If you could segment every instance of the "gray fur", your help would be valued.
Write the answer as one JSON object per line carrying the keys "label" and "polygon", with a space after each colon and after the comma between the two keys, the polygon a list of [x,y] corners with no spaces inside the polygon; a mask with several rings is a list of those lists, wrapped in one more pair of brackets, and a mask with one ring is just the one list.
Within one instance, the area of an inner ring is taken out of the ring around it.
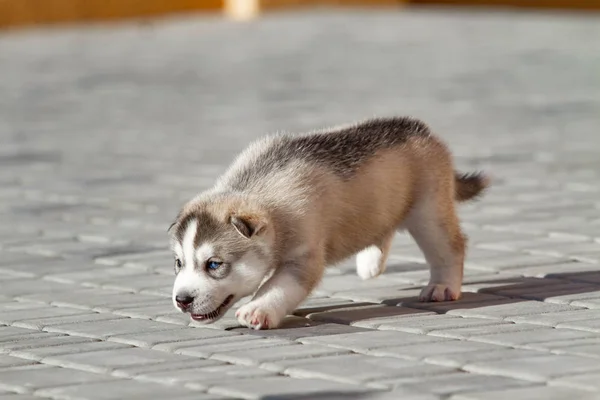
{"label": "gray fur", "polygon": [[[230,272],[230,265],[239,260],[250,247],[250,241],[238,241],[239,234],[232,225],[225,221],[219,221],[207,211],[203,210],[194,210],[175,223],[174,228],[174,236],[177,241],[182,242],[188,225],[191,221],[195,219],[198,227],[194,241],[194,247],[197,248],[203,243],[210,242],[215,244],[215,253],[224,263],[218,273],[208,270],[207,273],[212,277],[216,279],[222,279]],[[196,263],[195,267],[198,271],[205,269],[205,265]]]}
{"label": "gray fur", "polygon": [[255,183],[270,172],[283,169],[292,162],[298,160],[323,165],[329,168],[345,180],[351,179],[360,166],[369,159],[375,156],[378,150],[388,149],[405,143],[409,138],[421,136],[426,137],[430,135],[430,131],[426,124],[419,120],[407,117],[395,117],[397,118],[374,119],[340,129],[300,135],[281,135],[273,137],[267,147],[250,163],[229,178],[228,185],[234,190],[242,190]]}

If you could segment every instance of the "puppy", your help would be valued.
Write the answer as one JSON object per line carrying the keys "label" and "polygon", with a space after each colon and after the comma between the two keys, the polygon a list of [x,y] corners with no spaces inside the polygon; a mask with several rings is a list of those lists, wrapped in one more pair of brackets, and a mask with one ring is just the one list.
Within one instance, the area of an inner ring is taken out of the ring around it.
{"label": "puppy", "polygon": [[175,255],[174,305],[195,320],[210,323],[216,321],[240,298],[253,295],[252,300],[237,310],[236,316],[241,324],[254,329],[274,328],[306,298],[320,281],[325,268],[357,253],[356,272],[363,279],[373,278],[383,273],[394,234],[400,230],[407,230],[421,249],[430,267],[430,281],[420,294],[421,301],[455,300],[460,298],[466,239],[460,228],[454,203],[476,198],[489,183],[483,174],[460,174],[455,172],[450,152],[422,121],[405,117],[369,120],[355,125],[301,135],[275,135],[257,141],[244,151],[213,187],[185,204],[170,229],[172,249]]}

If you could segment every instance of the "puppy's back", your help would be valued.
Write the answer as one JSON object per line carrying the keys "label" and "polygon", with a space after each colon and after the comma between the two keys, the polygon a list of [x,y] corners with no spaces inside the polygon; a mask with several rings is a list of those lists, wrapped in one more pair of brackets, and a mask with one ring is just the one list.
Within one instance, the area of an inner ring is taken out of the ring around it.
{"label": "puppy's back", "polygon": [[286,170],[295,170],[312,166],[330,171],[343,180],[349,180],[356,174],[360,167],[373,158],[380,151],[403,145],[412,138],[420,137],[425,138],[430,137],[430,131],[426,124],[416,119],[405,117],[374,119],[350,126],[300,135],[278,135],[265,138],[254,143],[239,156],[225,176],[222,183],[234,190],[242,191],[255,187],[265,180],[268,176]]}

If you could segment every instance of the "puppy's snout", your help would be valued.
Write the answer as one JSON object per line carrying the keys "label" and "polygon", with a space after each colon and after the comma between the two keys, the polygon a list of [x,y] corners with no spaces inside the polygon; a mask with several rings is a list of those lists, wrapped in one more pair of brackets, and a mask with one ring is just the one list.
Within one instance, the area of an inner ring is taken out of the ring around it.
{"label": "puppy's snout", "polygon": [[187,293],[183,293],[176,295],[175,299],[177,304],[180,309],[185,310],[189,307],[190,304],[194,301],[194,297],[191,296]]}

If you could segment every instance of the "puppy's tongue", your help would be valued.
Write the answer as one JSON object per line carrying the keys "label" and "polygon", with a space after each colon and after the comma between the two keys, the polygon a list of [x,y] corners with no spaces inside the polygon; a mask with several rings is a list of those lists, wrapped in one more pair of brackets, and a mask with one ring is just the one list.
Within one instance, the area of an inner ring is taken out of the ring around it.
{"label": "puppy's tongue", "polygon": [[196,320],[203,320],[207,318],[203,315],[199,315],[191,314],[191,319]]}

